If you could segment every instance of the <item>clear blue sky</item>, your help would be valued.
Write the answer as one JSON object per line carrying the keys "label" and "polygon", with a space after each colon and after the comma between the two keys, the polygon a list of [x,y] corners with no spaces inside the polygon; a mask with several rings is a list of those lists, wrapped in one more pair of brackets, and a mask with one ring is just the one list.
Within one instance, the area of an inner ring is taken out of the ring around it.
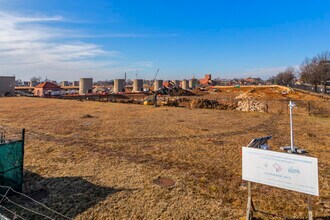
{"label": "clear blue sky", "polygon": [[256,76],[267,78],[290,65],[299,66],[304,58],[313,56],[330,48],[330,1],[284,0],[269,1],[261,0],[213,1],[127,0],[0,0],[0,61],[0,75],[15,74],[18,78],[29,79],[32,75],[58,79],[73,80],[82,76],[91,76],[97,79],[108,79],[121,77],[126,70],[130,79],[134,78],[137,71],[139,78],[153,78],[157,68],[160,68],[159,79],[190,78],[193,74],[198,78],[207,73],[212,73],[214,77],[226,78]]}

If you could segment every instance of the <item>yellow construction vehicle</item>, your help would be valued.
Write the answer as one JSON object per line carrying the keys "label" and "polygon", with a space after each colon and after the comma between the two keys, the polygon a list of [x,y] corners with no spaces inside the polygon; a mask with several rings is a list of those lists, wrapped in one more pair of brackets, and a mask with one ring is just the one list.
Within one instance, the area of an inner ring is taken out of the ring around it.
{"label": "yellow construction vehicle", "polygon": [[149,96],[144,100],[143,104],[146,105],[157,105],[157,100],[158,92],[157,92],[154,94]]}

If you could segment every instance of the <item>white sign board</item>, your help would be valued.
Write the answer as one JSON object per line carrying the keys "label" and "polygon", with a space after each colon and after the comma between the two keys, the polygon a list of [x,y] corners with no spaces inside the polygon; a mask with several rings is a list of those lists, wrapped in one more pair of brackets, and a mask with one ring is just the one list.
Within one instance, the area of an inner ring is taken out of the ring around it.
{"label": "white sign board", "polygon": [[253,148],[243,147],[242,150],[242,179],[245,180],[272,186],[282,188],[299,192],[312,195],[319,196],[318,177],[318,163],[317,158],[278,152]]}

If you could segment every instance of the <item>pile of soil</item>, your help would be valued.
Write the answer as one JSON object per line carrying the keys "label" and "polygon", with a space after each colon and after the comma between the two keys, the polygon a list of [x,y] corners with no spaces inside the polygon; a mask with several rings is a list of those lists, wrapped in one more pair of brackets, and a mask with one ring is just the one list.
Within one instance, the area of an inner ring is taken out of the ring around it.
{"label": "pile of soil", "polygon": [[190,102],[190,107],[193,108],[202,108],[211,109],[215,109],[219,104],[218,102],[214,100],[204,99],[195,99]]}
{"label": "pile of soil", "polygon": [[171,88],[167,87],[163,87],[159,92],[164,95],[177,96],[195,96],[196,94],[190,91],[182,89],[182,88],[177,87]]}
{"label": "pile of soil", "polygon": [[170,94],[170,95],[175,96],[196,96],[196,94],[190,91],[179,88],[174,88]]}
{"label": "pile of soil", "polygon": [[215,100],[205,99],[195,99],[190,102],[190,107],[193,108],[199,108],[210,109],[227,110],[231,110],[235,109],[235,104],[231,103],[219,103],[219,102]]}

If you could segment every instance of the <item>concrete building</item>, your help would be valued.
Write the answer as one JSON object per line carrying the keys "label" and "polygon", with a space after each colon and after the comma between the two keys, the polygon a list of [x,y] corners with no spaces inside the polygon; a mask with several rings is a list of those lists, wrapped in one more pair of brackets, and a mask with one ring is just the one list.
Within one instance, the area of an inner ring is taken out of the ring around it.
{"label": "concrete building", "polygon": [[14,96],[15,94],[15,77],[13,76],[0,76],[0,97],[5,96]]}
{"label": "concrete building", "polygon": [[154,85],[154,89],[155,91],[163,87],[163,80],[155,80]]}
{"label": "concrete building", "polygon": [[114,93],[125,92],[125,79],[115,79],[114,82],[114,89],[113,91]]}
{"label": "concrete building", "polygon": [[93,78],[80,78],[79,89],[79,93],[80,95],[84,95],[90,93],[94,92],[93,91]]}
{"label": "concrete building", "polygon": [[69,86],[69,82],[67,81],[61,81],[60,87],[61,86],[62,87]]}
{"label": "concrete building", "polygon": [[79,81],[73,81],[73,86],[79,86]]}
{"label": "concrete building", "polygon": [[61,90],[60,86],[57,85],[53,83],[49,82],[45,82],[40,84],[39,84],[35,86],[34,91],[34,95],[37,96],[43,97],[48,96],[55,96],[60,95]]}
{"label": "concrete building", "polygon": [[141,79],[135,79],[133,82],[133,92],[139,92],[143,91],[143,80]]}
{"label": "concrete building", "polygon": [[190,79],[189,82],[189,88],[191,89],[195,89],[197,84],[197,80],[195,79]]}
{"label": "concrete building", "polygon": [[181,83],[181,88],[187,90],[188,88],[188,81],[186,80],[182,80]]}
{"label": "concrete building", "polygon": [[34,80],[30,80],[29,86],[31,87],[35,87],[38,83],[38,81]]}

